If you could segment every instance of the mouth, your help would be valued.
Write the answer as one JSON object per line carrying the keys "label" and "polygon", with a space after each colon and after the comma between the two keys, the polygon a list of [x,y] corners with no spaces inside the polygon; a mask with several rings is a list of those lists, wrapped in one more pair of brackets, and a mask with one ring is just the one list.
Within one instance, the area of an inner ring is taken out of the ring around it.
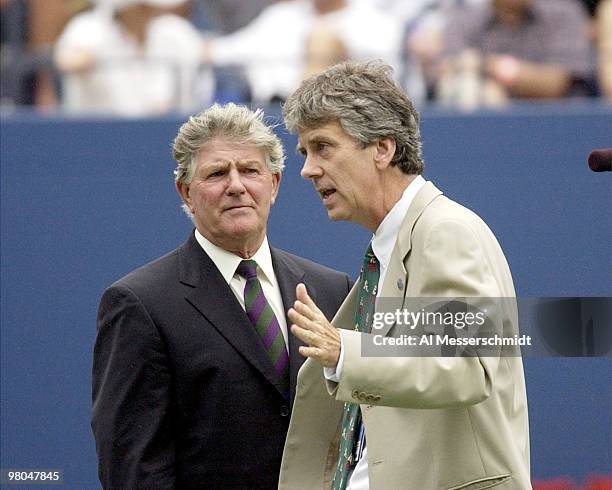
{"label": "mouth", "polygon": [[331,188],[321,188],[323,189],[318,189],[318,191],[323,201],[324,202],[328,201],[333,194],[335,194],[336,190],[337,189]]}
{"label": "mouth", "polygon": [[224,209],[224,211],[240,210],[245,209],[252,208],[252,206],[248,205],[233,205],[235,206],[230,206]]}

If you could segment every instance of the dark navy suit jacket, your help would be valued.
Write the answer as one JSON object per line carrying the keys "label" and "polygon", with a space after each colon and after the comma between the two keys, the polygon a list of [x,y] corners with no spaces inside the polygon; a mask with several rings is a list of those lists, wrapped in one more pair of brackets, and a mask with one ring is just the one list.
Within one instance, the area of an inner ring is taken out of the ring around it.
{"label": "dark navy suit jacket", "polygon": [[[99,462],[99,477],[105,489],[197,489],[212,488],[276,489],[277,481],[299,368],[304,360],[297,350],[302,343],[289,332],[290,381],[291,395],[289,402],[283,397],[274,370],[261,341],[233,293],[214,264],[199,245],[192,234],[186,243],[171,253],[128,274],[105,291],[99,309],[93,367],[93,409],[92,424]],[[295,303],[295,286],[302,281],[319,307],[330,320],[351,288],[351,280],[348,276],[277,249],[270,249],[285,311]]]}

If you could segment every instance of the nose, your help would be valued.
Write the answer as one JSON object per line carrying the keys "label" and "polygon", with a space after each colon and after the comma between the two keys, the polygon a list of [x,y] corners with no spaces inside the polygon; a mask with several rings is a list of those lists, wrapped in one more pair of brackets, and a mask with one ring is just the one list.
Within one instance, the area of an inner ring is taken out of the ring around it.
{"label": "nose", "polygon": [[322,170],[320,166],[316,164],[313,158],[307,156],[305,160],[300,174],[303,178],[309,180],[318,177],[322,176]]}
{"label": "nose", "polygon": [[230,195],[241,194],[247,191],[241,179],[241,174],[238,170],[234,168],[229,171],[228,176],[229,182],[228,180],[227,193]]}

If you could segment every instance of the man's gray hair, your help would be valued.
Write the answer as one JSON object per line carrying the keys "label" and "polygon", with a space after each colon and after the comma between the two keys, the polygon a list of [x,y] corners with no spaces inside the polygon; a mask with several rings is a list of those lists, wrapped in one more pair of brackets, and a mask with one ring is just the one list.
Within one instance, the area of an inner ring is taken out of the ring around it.
{"label": "man's gray hair", "polygon": [[216,104],[192,117],[182,125],[173,143],[173,156],[177,163],[177,167],[175,171],[175,181],[187,184],[191,183],[195,172],[198,152],[208,143],[217,138],[225,138],[231,141],[251,145],[263,150],[267,166],[272,174],[281,173],[284,167],[285,154],[280,140],[273,130],[273,126],[266,124],[263,119],[265,113],[260,109],[253,111],[244,106],[229,103],[223,106]]}
{"label": "man's gray hair", "polygon": [[422,174],[424,166],[422,158],[419,125],[419,116],[411,101],[400,86],[392,77],[392,67],[380,61],[362,62],[352,62],[348,61],[331,67],[319,74],[304,80],[299,87],[287,100],[283,107],[283,111],[286,127],[293,133],[300,129],[312,129],[330,122],[338,121],[344,131],[365,146],[383,138],[389,137],[395,139],[396,151],[391,164],[396,165],[406,174]]}

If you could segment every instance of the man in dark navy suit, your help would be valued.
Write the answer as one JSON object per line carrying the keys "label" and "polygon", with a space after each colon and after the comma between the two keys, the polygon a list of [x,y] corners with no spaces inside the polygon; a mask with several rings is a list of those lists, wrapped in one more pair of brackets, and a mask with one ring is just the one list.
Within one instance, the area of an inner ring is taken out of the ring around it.
{"label": "man in dark navy suit", "polygon": [[327,316],[332,317],[350,289],[350,277],[269,246],[266,235],[267,219],[280,185],[284,154],[279,138],[262,121],[263,113],[231,104],[222,107],[217,105],[189,119],[181,128],[174,142],[176,187],[196,228],[185,244],[169,254],[123,277],[104,292],[99,309],[93,368],[93,428],[99,461],[99,476],[104,488],[121,489],[193,488],[276,489],[298,370],[303,360],[298,351],[301,342],[288,331],[287,310],[295,303],[296,285],[302,282]]}

